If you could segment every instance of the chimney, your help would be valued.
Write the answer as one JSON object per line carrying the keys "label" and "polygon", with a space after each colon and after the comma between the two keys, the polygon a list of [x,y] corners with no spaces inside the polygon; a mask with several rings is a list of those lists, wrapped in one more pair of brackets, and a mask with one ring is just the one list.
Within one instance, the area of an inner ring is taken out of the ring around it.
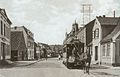
{"label": "chimney", "polygon": [[114,18],[115,16],[115,9],[114,11]]}

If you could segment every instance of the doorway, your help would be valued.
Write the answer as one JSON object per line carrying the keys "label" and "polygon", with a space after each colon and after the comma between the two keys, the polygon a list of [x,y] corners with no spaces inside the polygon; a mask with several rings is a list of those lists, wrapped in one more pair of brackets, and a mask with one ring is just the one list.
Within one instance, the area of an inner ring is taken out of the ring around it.
{"label": "doorway", "polygon": [[18,51],[12,51],[11,53],[11,57],[13,61],[17,61],[18,59]]}
{"label": "doorway", "polygon": [[5,60],[5,44],[3,43],[1,43],[1,48],[3,60]]}
{"label": "doorway", "polygon": [[98,46],[95,46],[95,61],[99,60],[98,59]]}

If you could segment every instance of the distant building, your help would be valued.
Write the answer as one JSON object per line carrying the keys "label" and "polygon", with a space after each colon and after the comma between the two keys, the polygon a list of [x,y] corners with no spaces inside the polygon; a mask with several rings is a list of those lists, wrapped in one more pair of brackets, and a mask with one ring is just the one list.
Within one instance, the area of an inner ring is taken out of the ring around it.
{"label": "distant building", "polygon": [[22,31],[15,31],[11,32],[11,60],[27,60],[27,50],[25,42],[24,36]]}
{"label": "distant building", "polygon": [[41,57],[41,46],[38,45],[38,43],[34,42],[34,58],[36,59],[40,59]]}
{"label": "distant building", "polygon": [[48,52],[46,52],[48,56],[51,52],[51,49],[49,45],[44,43],[40,43],[36,44],[38,45],[37,51],[38,50],[40,49],[40,53],[41,57],[44,57],[44,50],[42,49],[44,49]]}
{"label": "distant building", "polygon": [[10,40],[10,28],[12,23],[8,17],[6,13],[5,9],[1,9],[0,7],[0,60],[10,59],[11,57],[11,53],[10,49],[11,51]]}
{"label": "distant building", "polygon": [[27,49],[27,56],[28,60],[30,60],[34,59],[34,35],[30,30],[23,26],[18,27],[16,26],[14,27],[13,28],[12,26],[11,31],[22,31],[24,36],[25,42]]}
{"label": "distant building", "polygon": [[37,45],[36,41],[35,43],[34,41],[34,59],[37,59],[36,49]]}

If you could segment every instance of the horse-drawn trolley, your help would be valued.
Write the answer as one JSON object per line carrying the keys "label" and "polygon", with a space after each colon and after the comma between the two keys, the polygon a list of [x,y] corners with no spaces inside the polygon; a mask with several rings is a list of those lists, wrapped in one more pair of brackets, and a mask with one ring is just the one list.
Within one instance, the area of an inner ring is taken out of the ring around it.
{"label": "horse-drawn trolley", "polygon": [[[79,68],[80,67],[84,66],[83,65],[83,57],[84,47],[84,43],[82,43],[77,39],[73,39],[68,43],[64,44],[63,51],[64,49],[63,58],[63,62],[68,68],[72,68],[77,67]],[[79,67],[78,67],[78,66],[79,66]]]}

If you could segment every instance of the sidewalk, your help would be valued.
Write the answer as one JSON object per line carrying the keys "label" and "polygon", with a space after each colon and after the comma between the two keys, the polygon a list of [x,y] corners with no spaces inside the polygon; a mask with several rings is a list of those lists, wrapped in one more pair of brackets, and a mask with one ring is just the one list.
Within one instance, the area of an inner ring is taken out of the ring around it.
{"label": "sidewalk", "polygon": [[14,61],[14,65],[17,67],[19,67],[31,65],[36,63],[40,61],[41,60],[35,60],[33,61]]}
{"label": "sidewalk", "polygon": [[0,60],[0,68],[9,68],[13,67],[14,62],[13,62],[9,60]]}
{"label": "sidewalk", "polygon": [[9,68],[18,67],[22,67],[34,64],[42,60],[27,61],[14,61],[6,60],[4,61],[0,61],[0,69],[3,68]]}
{"label": "sidewalk", "polygon": [[96,65],[91,65],[90,73],[96,77],[120,77],[120,67],[116,67],[108,66],[100,65],[102,66]]}

